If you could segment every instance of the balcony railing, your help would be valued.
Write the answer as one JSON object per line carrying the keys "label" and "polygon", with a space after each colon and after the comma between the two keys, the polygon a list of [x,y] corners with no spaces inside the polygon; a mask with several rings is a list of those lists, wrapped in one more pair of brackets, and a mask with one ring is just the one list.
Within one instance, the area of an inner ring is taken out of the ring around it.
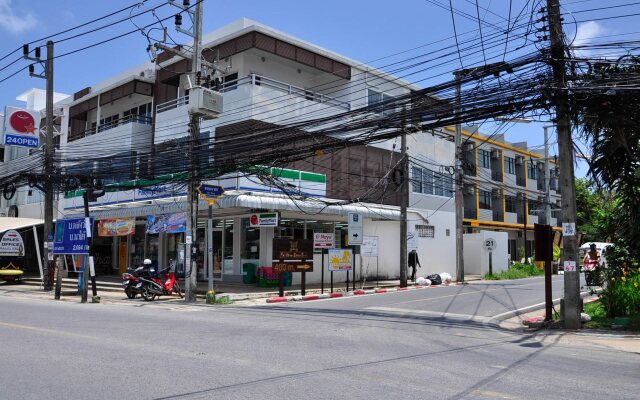
{"label": "balcony railing", "polygon": [[[316,91],[302,88],[259,75],[251,74],[242,78],[226,82],[220,85],[218,89],[221,93],[229,92],[235,90],[240,86],[247,85],[260,86],[306,99],[312,101],[326,104],[349,111],[351,107],[349,103]],[[188,95],[164,103],[158,104],[156,110],[159,113],[188,104],[189,100]]]}
{"label": "balcony railing", "polygon": [[113,128],[131,123],[135,123],[147,125],[152,125],[152,118],[149,116],[132,114],[127,116],[99,125],[78,133],[71,133],[69,136],[69,142],[81,139]]}

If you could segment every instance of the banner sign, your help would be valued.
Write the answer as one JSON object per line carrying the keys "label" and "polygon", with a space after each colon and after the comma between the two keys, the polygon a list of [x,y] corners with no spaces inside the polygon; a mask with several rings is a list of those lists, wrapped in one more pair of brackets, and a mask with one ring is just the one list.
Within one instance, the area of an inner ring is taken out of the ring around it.
{"label": "banner sign", "polygon": [[0,241],[0,256],[13,257],[23,257],[25,253],[23,240],[19,232],[15,230],[8,230],[2,237]]}
{"label": "banner sign", "polygon": [[[53,248],[53,254],[89,254],[89,247],[87,234],[87,230],[85,226],[85,218],[76,218],[72,219],[65,219],[56,221]],[[93,227],[93,216],[90,220],[91,227]]]}
{"label": "banner sign", "polygon": [[135,218],[118,218],[114,219],[103,219],[98,222],[98,236],[104,237],[125,236],[135,234]]}
{"label": "banner sign", "polygon": [[309,239],[299,239],[273,238],[273,252],[272,267],[274,272],[309,272],[313,271],[313,240]]}
{"label": "banner sign", "polygon": [[329,249],[334,247],[334,233],[314,233],[314,239],[313,243],[314,249]]}
{"label": "banner sign", "polygon": [[329,263],[328,268],[329,271],[347,271],[353,269],[352,262],[352,249],[329,249],[328,252]]}
{"label": "banner sign", "polygon": [[25,109],[7,106],[5,109],[4,134],[3,144],[9,145],[35,148],[39,148],[39,126],[41,117],[39,112],[35,110]]}
{"label": "banner sign", "polygon": [[147,218],[147,233],[152,234],[157,234],[162,232],[169,233],[182,233],[186,232],[186,213],[173,213],[175,214],[149,215]]}
{"label": "banner sign", "polygon": [[262,226],[269,227],[274,227],[278,226],[279,217],[279,213],[262,213],[258,214],[253,214],[249,217],[250,227],[258,227]]}

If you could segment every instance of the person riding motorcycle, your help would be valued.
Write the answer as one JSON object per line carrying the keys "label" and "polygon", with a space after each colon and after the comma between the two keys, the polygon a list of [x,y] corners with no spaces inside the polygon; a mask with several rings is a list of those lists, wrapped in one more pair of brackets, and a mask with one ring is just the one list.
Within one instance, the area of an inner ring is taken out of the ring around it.
{"label": "person riding motorcycle", "polygon": [[590,286],[595,283],[598,284],[599,280],[598,278],[600,270],[600,252],[598,251],[595,243],[591,243],[589,250],[585,255],[583,259],[584,266],[583,268],[585,275],[585,280],[588,286]]}

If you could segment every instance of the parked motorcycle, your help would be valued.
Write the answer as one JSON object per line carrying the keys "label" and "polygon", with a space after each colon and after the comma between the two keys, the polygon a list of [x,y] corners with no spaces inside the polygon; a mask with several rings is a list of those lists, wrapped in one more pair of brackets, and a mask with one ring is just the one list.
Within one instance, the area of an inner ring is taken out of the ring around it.
{"label": "parked motorcycle", "polygon": [[600,285],[600,266],[597,260],[585,260],[583,270],[585,277],[585,281],[587,286]]}
{"label": "parked motorcycle", "polygon": [[144,275],[144,268],[142,266],[134,269],[129,267],[127,270],[128,272],[122,274],[124,291],[129,299],[134,299],[137,295],[142,293],[142,282],[140,278]]}
{"label": "parked motorcycle", "polygon": [[164,295],[170,295],[173,293],[177,293],[183,299],[183,295],[180,287],[175,275],[169,267],[159,272],[159,277],[151,275],[140,277],[141,283],[140,289],[141,291],[141,295],[145,301],[153,301],[157,297]]}

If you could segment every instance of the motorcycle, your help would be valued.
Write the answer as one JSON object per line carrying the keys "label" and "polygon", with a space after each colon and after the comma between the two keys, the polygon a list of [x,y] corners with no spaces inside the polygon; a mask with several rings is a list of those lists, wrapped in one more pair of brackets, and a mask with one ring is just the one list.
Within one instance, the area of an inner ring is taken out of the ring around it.
{"label": "motorcycle", "polygon": [[157,297],[164,295],[170,295],[176,292],[183,299],[183,295],[175,274],[171,271],[169,267],[159,272],[159,277],[151,274],[140,278],[141,282],[140,289],[142,298],[146,301],[153,301]]}
{"label": "motorcycle", "polygon": [[125,293],[129,299],[134,299],[137,295],[142,293],[142,282],[140,278],[144,275],[144,268],[142,266],[134,269],[129,267],[127,270],[128,272],[122,274],[122,278],[123,280],[122,284],[124,288]]}
{"label": "motorcycle", "polygon": [[597,260],[585,260],[583,270],[585,277],[585,281],[587,286],[600,285],[599,273],[600,275],[600,266]]}

